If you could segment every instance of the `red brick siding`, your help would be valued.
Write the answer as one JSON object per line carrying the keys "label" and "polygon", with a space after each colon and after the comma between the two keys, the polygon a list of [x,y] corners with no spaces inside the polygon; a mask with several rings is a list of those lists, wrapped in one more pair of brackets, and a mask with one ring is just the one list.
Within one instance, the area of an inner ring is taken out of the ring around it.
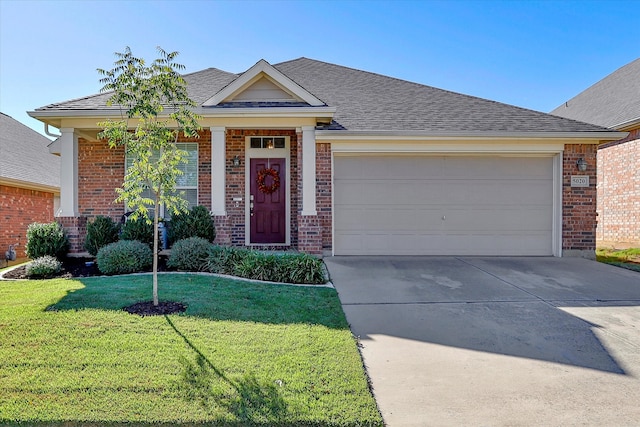
{"label": "red brick siding", "polygon": [[[106,141],[91,141],[80,138],[78,152],[78,206],[80,215],[86,219],[91,219],[99,215],[109,216],[118,222],[124,212],[124,204],[114,202],[117,196],[115,189],[122,186],[125,170],[125,153],[123,147],[110,148]],[[201,130],[199,138],[188,138],[181,136],[177,142],[198,142],[199,175],[198,203],[211,209],[211,134],[209,130]],[[73,233],[79,233],[77,238],[72,245],[71,252],[84,252],[83,244],[86,227],[73,224],[69,226]],[[67,224],[71,220],[65,220],[62,224]]]}
{"label": "red brick siding", "polygon": [[331,250],[332,246],[332,192],[331,149],[331,144],[327,143],[316,144],[316,203],[320,224],[322,231],[322,247],[326,250]]}
{"label": "red brick siding", "polygon": [[78,144],[78,206],[80,215],[92,218],[99,215],[109,216],[118,222],[124,211],[124,204],[114,202],[117,196],[115,189],[121,187],[124,179],[125,159],[124,147],[110,148],[106,141],[91,141],[80,138]]}
{"label": "red brick siding", "polygon": [[25,250],[26,240],[26,233],[28,225],[34,222],[47,223],[53,221],[54,213],[54,194],[52,193],[33,190],[10,186],[0,185],[0,253],[4,258],[4,253],[8,249],[9,245],[18,243],[19,245],[16,249],[17,256],[22,257],[26,256]]}
{"label": "red brick siding", "polygon": [[62,225],[66,232],[69,240],[70,246],[69,253],[79,253],[85,251],[84,244],[86,233],[87,217],[59,217],[55,220]]}
{"label": "red brick siding", "polygon": [[[565,145],[563,161],[563,187],[562,196],[563,214],[562,225],[563,231],[562,244],[563,250],[595,250],[596,214],[596,156],[597,146],[585,144]],[[571,187],[571,175],[590,175],[590,186],[585,188]],[[589,165],[584,173],[577,170],[576,163],[579,158],[584,158]]]}
{"label": "red brick siding", "polygon": [[598,174],[598,184],[597,189],[598,205],[597,209],[598,215],[597,238],[598,242],[607,245],[618,245],[635,246],[640,245],[640,128],[631,131],[628,137],[622,140],[601,145],[597,151]]}

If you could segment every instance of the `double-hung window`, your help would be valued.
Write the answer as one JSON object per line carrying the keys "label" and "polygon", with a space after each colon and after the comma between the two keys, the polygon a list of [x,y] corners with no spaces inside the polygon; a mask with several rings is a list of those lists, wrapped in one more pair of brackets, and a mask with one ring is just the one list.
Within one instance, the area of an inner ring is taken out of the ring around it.
{"label": "double-hung window", "polygon": [[[188,202],[188,207],[191,208],[198,205],[198,143],[177,143],[177,148],[186,152],[185,158],[188,162],[179,164],[178,168],[182,171],[181,175],[177,177],[176,184],[177,193],[184,192],[183,198]],[[170,211],[161,204],[159,215],[168,220],[171,216]],[[128,169],[133,163],[133,158],[127,156],[125,159],[125,167]],[[152,198],[150,189],[145,189],[142,195],[143,197]],[[153,205],[149,209],[149,215],[153,216]],[[152,161],[157,159],[158,154],[152,156]]]}

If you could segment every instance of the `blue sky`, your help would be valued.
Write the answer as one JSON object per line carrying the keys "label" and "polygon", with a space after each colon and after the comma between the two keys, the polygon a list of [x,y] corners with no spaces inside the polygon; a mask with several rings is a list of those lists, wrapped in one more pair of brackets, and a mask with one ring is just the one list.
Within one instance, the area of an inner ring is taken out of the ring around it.
{"label": "blue sky", "polygon": [[143,1],[110,1],[0,0],[0,110],[42,133],[43,125],[27,116],[26,111],[48,104],[97,93],[101,89],[96,68],[112,68],[115,52],[130,46],[136,55],[151,60],[156,58],[155,46],[180,53],[179,60],[190,72],[212,67],[232,72],[242,72],[262,58],[273,64],[303,56],[545,112],[549,111],[615,70],[640,56],[640,26],[637,22],[640,0],[564,1],[486,1],[482,0],[364,1]]}

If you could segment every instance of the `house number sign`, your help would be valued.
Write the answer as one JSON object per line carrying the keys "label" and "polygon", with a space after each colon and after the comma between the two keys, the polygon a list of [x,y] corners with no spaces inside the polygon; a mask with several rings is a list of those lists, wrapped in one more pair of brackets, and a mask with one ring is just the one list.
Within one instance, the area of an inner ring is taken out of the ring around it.
{"label": "house number sign", "polygon": [[589,187],[589,176],[587,175],[582,175],[578,176],[571,176],[571,187]]}

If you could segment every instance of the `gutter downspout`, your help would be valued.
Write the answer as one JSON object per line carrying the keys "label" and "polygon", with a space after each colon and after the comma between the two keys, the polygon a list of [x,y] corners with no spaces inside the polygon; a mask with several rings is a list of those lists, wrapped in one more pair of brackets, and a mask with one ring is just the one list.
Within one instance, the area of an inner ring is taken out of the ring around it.
{"label": "gutter downspout", "polygon": [[48,123],[44,123],[45,129],[44,127],[45,134],[49,136],[54,138],[58,138],[62,136],[60,135],[54,134],[50,132],[49,131],[49,125]]}

